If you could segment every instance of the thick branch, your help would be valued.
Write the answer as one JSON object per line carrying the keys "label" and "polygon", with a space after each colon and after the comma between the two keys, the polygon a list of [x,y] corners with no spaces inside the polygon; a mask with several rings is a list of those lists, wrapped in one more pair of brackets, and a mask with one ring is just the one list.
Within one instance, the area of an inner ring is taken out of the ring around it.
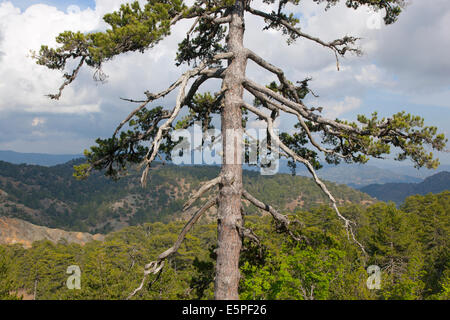
{"label": "thick branch", "polygon": [[295,102],[284,97],[280,94],[268,88],[258,84],[253,81],[249,79],[244,79],[244,87],[248,90],[253,89],[266,95],[278,101],[288,107],[296,111],[303,117],[315,123],[320,124],[327,125],[339,130],[351,133],[362,135],[367,133],[359,128],[355,127],[329,119],[325,118],[320,115],[316,114],[309,110],[303,103],[299,102]]}
{"label": "thick branch", "polygon": [[283,231],[287,232],[294,240],[299,241],[303,240],[303,238],[302,237],[298,237],[292,233],[292,232],[289,228],[290,223],[291,223],[288,218],[284,215],[278,212],[276,209],[269,205],[264,203],[256,198],[247,191],[248,190],[243,189],[242,192],[242,196],[249,201],[258,208],[259,208],[271,214],[274,219],[279,225]]}
{"label": "thick branch", "polygon": [[278,78],[281,84],[282,85],[288,89],[293,95],[294,96],[296,101],[299,103],[300,99],[297,92],[295,88],[287,79],[284,74],[283,70],[275,66],[268,62],[258,55],[252,51],[248,49],[247,50],[247,54],[248,58],[249,58],[256,63],[267,70],[275,74]]}
{"label": "thick branch", "polygon": [[318,143],[313,137],[309,129],[301,115],[296,111],[292,109],[286,107],[271,100],[267,98],[267,96],[253,89],[247,89],[252,94],[258,99],[266,102],[266,106],[271,110],[281,110],[287,113],[295,115],[299,121],[303,129],[306,133],[312,145],[318,150],[324,153],[331,154],[335,155],[342,158],[348,158],[352,155],[346,156],[340,154],[333,150],[325,148]]}

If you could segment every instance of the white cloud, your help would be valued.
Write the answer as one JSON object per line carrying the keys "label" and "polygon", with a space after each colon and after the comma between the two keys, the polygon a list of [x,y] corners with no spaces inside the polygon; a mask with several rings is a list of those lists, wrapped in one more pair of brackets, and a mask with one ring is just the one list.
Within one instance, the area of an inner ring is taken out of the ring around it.
{"label": "white cloud", "polygon": [[[70,29],[75,30],[88,31],[97,27],[99,23],[98,15],[90,9],[67,14],[50,6],[39,4],[33,5],[23,12],[14,8],[10,2],[2,2],[0,6],[0,28],[3,38],[0,44],[0,50],[4,53],[0,66],[0,78],[5,79],[0,87],[0,111],[13,111],[30,110],[39,111],[39,105],[51,113],[51,103],[45,94],[56,91],[62,82],[61,73],[48,70],[41,66],[38,66],[30,56],[30,50],[39,50],[40,45],[46,43],[50,45],[55,45],[55,36],[61,31]],[[75,93],[73,86],[67,89],[66,95],[61,99],[62,103],[77,105],[84,105],[90,100],[95,99],[95,95]]]}
{"label": "white cloud", "polygon": [[334,119],[347,112],[355,110],[360,107],[362,102],[360,98],[354,97],[347,97],[342,101],[325,101],[319,104],[324,108],[324,113],[326,117]]}
{"label": "white cloud", "polygon": [[[450,39],[446,34],[450,19],[450,3],[446,0],[436,0],[432,7],[425,1],[414,1],[394,26],[384,26],[379,30],[367,28],[367,22],[373,13],[364,8],[355,11],[347,8],[342,3],[325,12],[323,4],[318,5],[312,1],[301,1],[299,6],[293,7],[301,13],[300,22],[303,31],[328,41],[347,35],[362,37],[361,46],[365,53],[363,57],[348,56],[340,61],[341,70],[337,71],[333,51],[305,39],[299,39],[289,47],[280,32],[263,32],[264,21],[247,13],[245,44],[268,61],[284,69],[288,78],[296,82],[310,76],[314,79],[309,86],[320,95],[319,99],[308,98],[307,102],[316,106],[323,104],[328,115],[335,117],[364,106],[364,97],[371,89],[394,91],[406,95],[405,102],[427,103],[426,95],[410,95],[418,88],[427,92],[433,91],[433,105],[448,105],[446,92],[450,86]],[[61,73],[37,65],[28,55],[30,49],[38,50],[41,44],[55,45],[55,36],[63,30],[79,30],[83,32],[103,30],[106,26],[101,17],[106,13],[119,8],[127,0],[97,0],[95,10],[87,8],[82,10],[69,6],[65,12],[50,6],[37,4],[22,12],[9,2],[0,2],[0,110],[0,117],[10,114],[29,114],[28,123],[31,128],[33,119],[46,117],[51,114],[73,122],[72,135],[69,139],[77,149],[81,143],[74,142],[77,136],[87,134],[78,126],[92,116],[100,124],[89,132],[92,138],[80,137],[80,141],[92,141],[98,136],[106,134],[134,108],[133,104],[121,101],[118,97],[141,98],[145,90],[156,92],[165,88],[175,80],[186,67],[175,68],[174,61],[177,44],[185,35],[192,21],[182,21],[173,29],[172,34],[154,48],[143,53],[129,53],[104,64],[104,70],[109,76],[107,83],[99,84],[92,81],[92,70],[85,68],[80,72],[78,79],[65,89],[60,101],[52,101],[43,95],[50,93],[55,93],[63,80]],[[273,75],[250,62],[247,76],[264,84],[276,79]],[[282,118],[281,124],[285,130],[291,128],[292,121]],[[161,104],[173,103],[173,95],[169,95]],[[219,86],[209,84],[202,88],[218,90]],[[261,3],[259,7],[270,11],[272,7]],[[45,124],[48,128],[51,122],[49,118]],[[255,122],[255,127],[261,126]]]}
{"label": "white cloud", "polygon": [[370,64],[368,65],[363,65],[359,71],[355,75],[355,79],[362,84],[370,87],[375,85],[380,86],[390,87],[395,86],[395,82],[392,80],[387,80],[388,76],[387,76],[385,71],[381,69],[374,64]]}
{"label": "white cloud", "polygon": [[[54,104],[50,104],[42,106],[36,106],[24,109],[28,112],[39,113],[39,112],[44,113],[69,114],[80,114],[93,113],[97,113],[101,111],[100,107],[100,103],[96,104],[92,104],[70,105],[66,105],[66,106]],[[40,119],[39,117],[34,119]]]}

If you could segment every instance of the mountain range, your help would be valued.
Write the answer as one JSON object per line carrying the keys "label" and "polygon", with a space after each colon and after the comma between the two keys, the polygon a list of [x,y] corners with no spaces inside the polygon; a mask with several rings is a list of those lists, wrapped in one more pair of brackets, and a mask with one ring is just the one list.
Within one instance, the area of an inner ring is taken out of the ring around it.
{"label": "mountain range", "polygon": [[[103,236],[97,233],[105,233],[145,222],[170,221],[187,218],[181,214],[182,205],[201,184],[217,175],[219,168],[215,166],[178,166],[157,164],[151,172],[149,186],[143,190],[139,183],[139,172],[132,168],[127,175],[118,181],[112,181],[96,171],[88,180],[78,181],[72,177],[73,165],[81,163],[82,158],[64,164],[48,167],[35,165],[15,164],[0,161],[0,244],[8,244],[19,243],[28,248],[35,241],[45,239],[55,242],[64,241],[83,244],[92,240],[103,240]],[[245,187],[260,199],[269,203],[286,212],[305,210],[327,202],[321,191],[310,178],[285,174],[278,174],[274,176],[262,176],[254,171],[244,171]],[[363,187],[358,191],[344,185],[327,182],[328,186],[340,204],[353,203],[366,205],[378,201],[393,201],[400,205],[407,196],[417,194],[438,193],[450,189],[450,172],[444,171],[436,174],[418,183],[399,183],[373,184]],[[368,180],[379,171],[371,170],[371,166],[347,167],[342,168],[341,175],[349,174],[348,181],[353,181],[355,185],[363,179]],[[322,175],[338,179],[329,166]],[[360,170],[362,177],[351,175],[351,170]],[[256,213],[252,207],[246,207],[249,213]],[[214,211],[208,216],[213,217]]]}
{"label": "mountain range", "polygon": [[446,171],[443,171],[427,178],[423,182],[417,183],[398,183],[376,184],[369,185],[362,188],[360,190],[382,201],[392,201],[399,204],[407,197],[415,194],[424,195],[428,193],[439,193],[446,190],[450,190],[450,172]]}
{"label": "mountain range", "polygon": [[[131,167],[126,175],[116,182],[109,179],[100,172],[94,172],[88,179],[80,181],[73,178],[73,165],[84,161],[80,159],[60,165],[49,167],[22,164],[18,165],[0,161],[0,216],[7,216],[22,219],[38,225],[72,231],[81,231],[95,233],[105,233],[131,225],[135,225],[145,222],[169,221],[186,218],[181,214],[183,205],[203,182],[213,179],[219,172],[220,168],[216,166],[182,166],[155,164],[150,173],[146,189],[140,186],[140,172]],[[269,203],[281,210],[291,212],[300,209],[306,209],[329,202],[320,189],[310,178],[285,174],[262,176],[256,171],[244,171],[244,185],[247,190],[262,201]],[[347,186],[328,182],[327,186],[340,204],[353,203],[367,204],[376,202],[370,196]],[[249,213],[257,213],[253,207],[248,206],[244,209]]]}
{"label": "mountain range", "polygon": [[[341,164],[337,166],[331,165],[325,163],[323,168],[318,170],[318,174],[322,179],[334,182],[340,184],[344,184],[356,188],[360,188],[372,184],[397,183],[417,183],[422,181],[427,177],[441,171],[450,171],[450,165],[442,165],[436,170],[416,169],[411,166],[397,166],[387,163],[376,162],[376,165],[370,164],[363,165],[355,164]],[[66,154],[59,155],[55,154],[33,153],[23,153],[11,151],[4,151],[0,150],[0,161],[3,161],[15,164],[31,164],[45,166],[54,166],[59,164],[63,164],[69,161],[83,157],[81,154]],[[279,173],[291,173],[291,169],[288,166],[288,161],[280,158]],[[309,172],[301,166],[298,166],[296,174],[299,175],[309,177]],[[243,165],[246,170],[254,171],[255,167]]]}
{"label": "mountain range", "polygon": [[0,160],[3,161],[15,164],[31,164],[45,166],[52,166],[65,163],[71,160],[82,157],[84,156],[80,154],[57,154],[35,153],[23,153],[7,150],[0,150]]}

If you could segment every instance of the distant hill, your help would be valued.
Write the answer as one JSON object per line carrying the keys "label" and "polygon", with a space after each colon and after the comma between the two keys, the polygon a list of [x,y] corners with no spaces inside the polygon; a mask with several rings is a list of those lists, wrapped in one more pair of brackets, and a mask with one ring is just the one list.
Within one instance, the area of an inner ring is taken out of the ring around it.
{"label": "distant hill", "polygon": [[442,164],[436,169],[432,169],[422,168],[418,169],[413,167],[412,165],[408,166],[403,165],[399,166],[390,165],[386,165],[385,169],[395,172],[398,174],[406,175],[424,180],[426,178],[443,171],[450,171],[450,165]]}
{"label": "distant hill", "polygon": [[56,243],[60,241],[65,241],[68,243],[74,243],[83,244],[95,240],[104,241],[104,236],[99,234],[93,235],[88,233],[76,232],[69,232],[58,229],[52,229],[32,224],[23,220],[12,218],[0,217],[0,244],[14,244],[18,243],[29,249],[33,242],[41,240],[49,240]]}
{"label": "distant hill", "polygon": [[[413,166],[401,165],[397,165],[387,162],[383,163],[377,162],[373,165],[347,164],[343,163],[337,166],[324,163],[324,167],[317,172],[322,179],[340,184],[345,184],[353,188],[360,188],[372,184],[397,183],[416,183],[421,182],[427,177],[442,171],[450,171],[450,165],[441,165],[438,169],[434,170],[423,169],[417,170]],[[3,161],[15,164],[31,164],[45,166],[53,166],[66,163],[66,162],[83,157],[82,155],[73,154],[61,155],[33,153],[23,153],[11,151],[0,151],[0,161]],[[279,173],[284,173],[291,174],[291,170],[286,159],[280,159],[279,166]],[[300,164],[297,168],[296,174],[302,176],[310,177],[309,171]],[[260,171],[253,166],[244,165],[244,169],[251,171]]]}
{"label": "distant hill", "polygon": [[406,197],[417,194],[422,195],[429,193],[439,193],[446,190],[450,190],[450,172],[446,171],[443,171],[427,178],[422,183],[396,183],[378,184],[374,184],[361,188],[360,190],[382,201],[393,201],[400,204]]}
{"label": "distant hill", "polygon": [[[30,165],[18,165],[0,161],[0,215],[20,218],[42,226],[95,233],[104,233],[145,222],[168,221],[181,218],[180,213],[183,205],[193,192],[198,189],[202,182],[213,179],[221,168],[212,166],[177,166],[156,164],[150,172],[148,186],[144,189],[139,185],[140,172],[130,168],[129,174],[115,183],[96,171],[87,180],[77,181],[72,177],[74,164],[82,162],[80,159],[61,165],[50,167]],[[280,174],[269,176],[262,176],[256,172],[244,171],[245,187],[258,198],[275,206],[281,210],[292,211],[299,208],[306,209],[329,201],[310,178]],[[376,201],[366,194],[346,186],[326,183],[340,204],[351,203],[372,203]],[[246,209],[248,213],[257,212],[250,206]]]}
{"label": "distant hill", "polygon": [[319,169],[317,173],[322,179],[350,186],[356,188],[360,188],[364,186],[372,184],[393,183],[393,182],[400,183],[417,183],[423,180],[419,178],[410,176],[387,169],[382,169],[375,166],[367,165],[353,164],[349,165],[343,164],[336,166],[329,166]]}
{"label": "distant hill", "polygon": [[72,155],[68,154],[62,155],[47,154],[39,153],[21,153],[7,150],[7,151],[0,150],[0,160],[3,161],[15,164],[30,164],[46,166],[52,166],[65,163],[71,160],[82,157],[82,155]]}

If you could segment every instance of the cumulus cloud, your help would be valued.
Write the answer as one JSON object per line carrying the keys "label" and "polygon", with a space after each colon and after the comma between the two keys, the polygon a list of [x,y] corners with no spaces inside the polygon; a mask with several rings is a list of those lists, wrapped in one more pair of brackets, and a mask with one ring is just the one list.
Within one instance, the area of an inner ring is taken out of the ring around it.
{"label": "cumulus cloud", "polygon": [[370,53],[375,61],[397,76],[400,88],[409,93],[413,91],[432,92],[450,86],[450,58],[450,38],[448,34],[448,27],[450,23],[450,2],[445,0],[435,0],[432,5],[428,2],[415,0],[406,8],[398,23],[374,33],[376,45]]}
{"label": "cumulus cloud", "polygon": [[[177,44],[184,36],[192,21],[182,21],[173,29],[172,34],[154,48],[144,53],[129,53],[104,64],[104,71],[109,77],[105,84],[92,82],[92,70],[85,68],[80,72],[78,79],[65,89],[60,101],[51,101],[44,94],[54,93],[61,84],[62,74],[37,65],[29,56],[29,50],[38,50],[41,44],[55,45],[55,35],[65,30],[88,32],[103,30],[107,27],[101,18],[104,14],[118,9],[127,0],[96,0],[94,8],[69,6],[65,8],[36,3],[22,11],[8,1],[0,2],[0,78],[5,80],[0,81],[0,149],[12,146],[12,140],[16,146],[41,146],[45,152],[67,152],[71,145],[73,154],[91,145],[96,137],[110,135],[113,129],[135,106],[121,101],[118,97],[141,98],[145,90],[156,92],[165,88],[187,67],[175,68],[174,61]],[[365,54],[361,57],[349,56],[341,60],[338,72],[333,52],[305,39],[299,39],[289,46],[279,31],[263,32],[264,22],[260,18],[246,14],[245,45],[274,64],[285,69],[288,77],[294,81],[312,77],[310,86],[321,98],[309,97],[306,102],[315,105],[324,105],[327,115],[336,117],[365,107],[365,96],[373,90],[397,93],[404,96],[404,102],[427,103],[424,96],[415,93],[424,90],[435,97],[433,105],[448,105],[449,73],[450,39],[445,33],[450,17],[450,1],[435,0],[436,5],[430,6],[427,2],[415,0],[395,25],[370,28],[369,22],[374,13],[364,8],[350,10],[342,3],[324,12],[324,4],[318,5],[312,1],[301,1],[295,9],[303,31],[328,41],[348,35],[362,37],[361,47]],[[250,62],[247,76],[261,83],[268,83],[277,78]],[[283,130],[291,129],[295,122],[289,118],[282,118],[279,125]],[[37,136],[32,137],[32,131],[37,128],[47,134],[36,143]],[[205,86],[204,89],[218,90],[220,84],[216,81]],[[261,2],[253,5],[269,11],[274,7]],[[174,95],[170,95],[160,103],[169,106],[174,100]],[[42,119],[46,121],[33,126],[34,119]],[[259,123],[253,122],[254,127],[260,127]],[[251,102],[251,96],[247,94],[246,99]],[[26,143],[34,138],[34,144]]]}
{"label": "cumulus cloud", "polygon": [[362,100],[356,97],[346,97],[341,101],[326,101],[320,104],[324,109],[325,116],[332,119],[337,118],[346,113],[357,109],[361,106]]}

